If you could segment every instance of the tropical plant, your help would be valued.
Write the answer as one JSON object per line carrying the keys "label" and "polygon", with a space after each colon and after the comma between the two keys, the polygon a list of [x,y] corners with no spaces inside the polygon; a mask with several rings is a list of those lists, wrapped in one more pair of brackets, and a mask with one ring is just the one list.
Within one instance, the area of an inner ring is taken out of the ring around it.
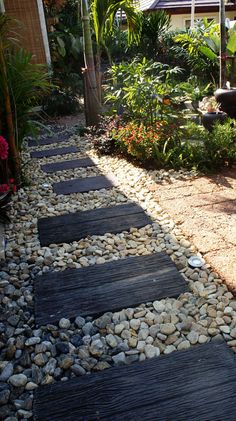
{"label": "tropical plant", "polygon": [[123,63],[111,67],[109,73],[111,77],[106,89],[105,99],[111,105],[113,114],[122,114],[128,119],[133,119],[139,122],[146,122],[147,125],[150,124],[165,113],[176,114],[175,104],[180,93],[178,89],[178,85],[174,83],[175,77],[182,71],[177,67],[173,68],[158,62],[149,61],[145,58],[140,61],[136,59],[129,63]]}
{"label": "tropical plant", "polygon": [[129,45],[132,41],[138,42],[141,34],[141,24],[142,26],[141,14],[138,10],[134,4],[132,0],[92,0],[91,5],[91,9],[93,21],[94,30],[96,38],[97,44],[97,64],[100,70],[101,56],[101,49],[104,48],[109,55],[106,44],[106,35],[112,33],[114,23],[117,18],[117,13],[119,10],[125,14],[126,18],[127,27],[128,33],[128,41]]}
{"label": "tropical plant", "polygon": [[141,33],[141,28],[142,22],[141,17],[142,15],[134,4],[132,0],[92,0],[91,8],[93,23],[97,46],[96,63],[96,68],[98,84],[98,88],[100,99],[102,98],[101,87],[102,80],[101,69],[101,53],[103,48],[108,56],[111,65],[111,57],[106,42],[114,27],[114,23],[117,18],[117,14],[119,10],[124,13],[126,18],[128,42],[129,46],[133,42],[139,42]]}
{"label": "tropical plant", "polygon": [[0,15],[0,66],[1,70],[0,75],[0,120],[2,133],[9,143],[9,162],[17,185],[20,184],[20,152],[22,147],[22,143],[24,136],[32,132],[32,120],[29,114],[33,107],[38,104],[42,96],[48,92],[50,87],[48,75],[43,66],[30,63],[33,56],[22,49],[18,48],[17,41],[12,39],[9,34],[11,34],[13,21],[5,15]]}
{"label": "tropical plant", "polygon": [[218,58],[214,50],[217,47],[219,52],[219,45],[216,47],[220,40],[219,37],[219,27],[214,21],[208,22],[206,18],[197,23],[195,27],[188,29],[184,32],[177,34],[174,39],[178,46],[177,49],[179,54],[179,46],[182,46],[188,55],[188,63],[192,69],[191,73],[197,75],[200,80],[204,80],[205,84],[207,81],[215,83],[218,76],[218,71],[219,67]]}
{"label": "tropical plant", "polygon": [[139,48],[144,56],[153,59],[158,59],[159,61],[159,56],[162,52],[163,46],[163,38],[165,33],[170,29],[171,23],[171,17],[164,10],[160,10],[149,14],[144,14],[142,17],[142,29]]}

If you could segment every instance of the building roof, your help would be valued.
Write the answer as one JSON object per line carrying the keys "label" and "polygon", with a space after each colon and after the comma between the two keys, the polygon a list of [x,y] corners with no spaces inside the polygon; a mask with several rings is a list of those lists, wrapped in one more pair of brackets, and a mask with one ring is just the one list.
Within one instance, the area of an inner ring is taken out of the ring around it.
{"label": "building roof", "polygon": [[[153,1],[147,0],[140,0],[140,6],[141,10],[145,11],[146,10],[155,10],[162,9],[191,8],[191,5],[192,1],[190,0],[157,0]],[[219,7],[219,0],[195,0],[195,7],[208,7],[206,8],[215,7],[213,8]],[[226,7],[230,5],[233,6],[233,2],[227,4]]]}

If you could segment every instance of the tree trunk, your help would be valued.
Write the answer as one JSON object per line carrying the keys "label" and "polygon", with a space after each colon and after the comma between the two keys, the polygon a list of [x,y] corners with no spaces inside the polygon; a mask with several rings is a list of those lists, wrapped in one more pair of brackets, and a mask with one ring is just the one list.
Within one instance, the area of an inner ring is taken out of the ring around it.
{"label": "tree trunk", "polygon": [[86,121],[87,125],[97,125],[99,121],[99,116],[101,112],[101,103],[99,99],[97,82],[95,69],[94,62],[94,57],[93,53],[91,36],[90,25],[90,21],[88,8],[88,4],[87,0],[81,0],[81,13],[83,32],[83,42],[85,67],[84,72],[84,78],[85,86],[84,84],[85,100],[85,107]]}
{"label": "tree trunk", "polygon": [[220,88],[225,88],[226,86],[226,36],[225,15],[225,4],[224,0],[220,0],[220,78],[219,85],[220,83]]}

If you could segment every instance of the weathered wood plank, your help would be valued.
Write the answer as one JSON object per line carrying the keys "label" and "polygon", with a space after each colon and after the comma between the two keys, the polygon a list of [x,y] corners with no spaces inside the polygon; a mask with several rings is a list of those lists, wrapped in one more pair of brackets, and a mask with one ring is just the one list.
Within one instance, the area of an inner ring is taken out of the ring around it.
{"label": "weathered wood plank", "polygon": [[67,134],[59,133],[53,136],[42,139],[43,138],[36,139],[32,139],[28,141],[28,146],[31,147],[48,145],[65,142],[69,139],[70,139],[71,135]]}
{"label": "weathered wood plank", "polygon": [[64,147],[51,149],[36,151],[31,152],[31,157],[34,158],[40,158],[56,156],[74,153],[78,152],[78,148],[75,146],[67,146],[69,147]]}
{"label": "weathered wood plank", "polygon": [[92,235],[102,235],[106,233],[117,233],[128,230],[132,227],[140,228],[151,223],[152,223],[151,218],[145,214],[142,208],[135,204],[125,204],[106,208],[102,208],[83,212],[47,218],[43,218],[38,221],[38,229],[40,242],[43,247],[52,243],[60,244],[58,243],[77,241],[85,237]]}
{"label": "weathered wood plank", "polygon": [[94,161],[92,159],[88,158],[85,158],[81,159],[71,160],[58,162],[42,165],[41,168],[42,170],[47,173],[54,173],[60,171],[68,170],[73,169],[87,167],[95,166],[96,165]]}
{"label": "weathered wood plank", "polygon": [[81,193],[86,192],[103,189],[103,188],[108,189],[114,187],[116,183],[114,178],[113,180],[111,175],[104,176],[102,174],[101,176],[73,179],[59,182],[53,184],[53,188],[54,192],[58,195],[66,195],[76,193]]}
{"label": "weathered wood plank", "polygon": [[84,316],[91,315],[95,315],[128,307],[135,306],[144,302],[152,301],[168,297],[176,297],[187,290],[186,283],[175,267],[169,256],[163,253],[158,253],[152,255],[133,257],[103,264],[79,269],[71,269],[60,272],[48,273],[38,277],[35,281],[35,318],[38,325],[46,324],[57,321],[63,317],[72,318],[78,315]]}
{"label": "weathered wood plank", "polygon": [[94,420],[109,421],[124,421],[128,420],[151,421],[235,421],[236,391],[236,360],[234,354],[225,343],[210,343],[203,345],[199,345],[185,351],[178,351],[168,355],[123,367],[112,368],[102,372],[41,387],[35,391],[34,410],[34,421],[90,421]]}

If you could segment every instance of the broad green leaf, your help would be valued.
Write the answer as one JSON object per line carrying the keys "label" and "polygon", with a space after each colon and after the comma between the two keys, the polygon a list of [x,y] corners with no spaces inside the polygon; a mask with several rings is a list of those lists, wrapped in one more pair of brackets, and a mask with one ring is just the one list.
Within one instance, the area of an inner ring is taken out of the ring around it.
{"label": "broad green leaf", "polygon": [[226,47],[229,52],[233,55],[236,51],[236,32],[234,32],[231,36],[228,42]]}
{"label": "broad green leaf", "polygon": [[200,52],[202,53],[208,58],[213,61],[217,60],[217,54],[214,53],[209,47],[205,46],[200,46],[199,49]]}

